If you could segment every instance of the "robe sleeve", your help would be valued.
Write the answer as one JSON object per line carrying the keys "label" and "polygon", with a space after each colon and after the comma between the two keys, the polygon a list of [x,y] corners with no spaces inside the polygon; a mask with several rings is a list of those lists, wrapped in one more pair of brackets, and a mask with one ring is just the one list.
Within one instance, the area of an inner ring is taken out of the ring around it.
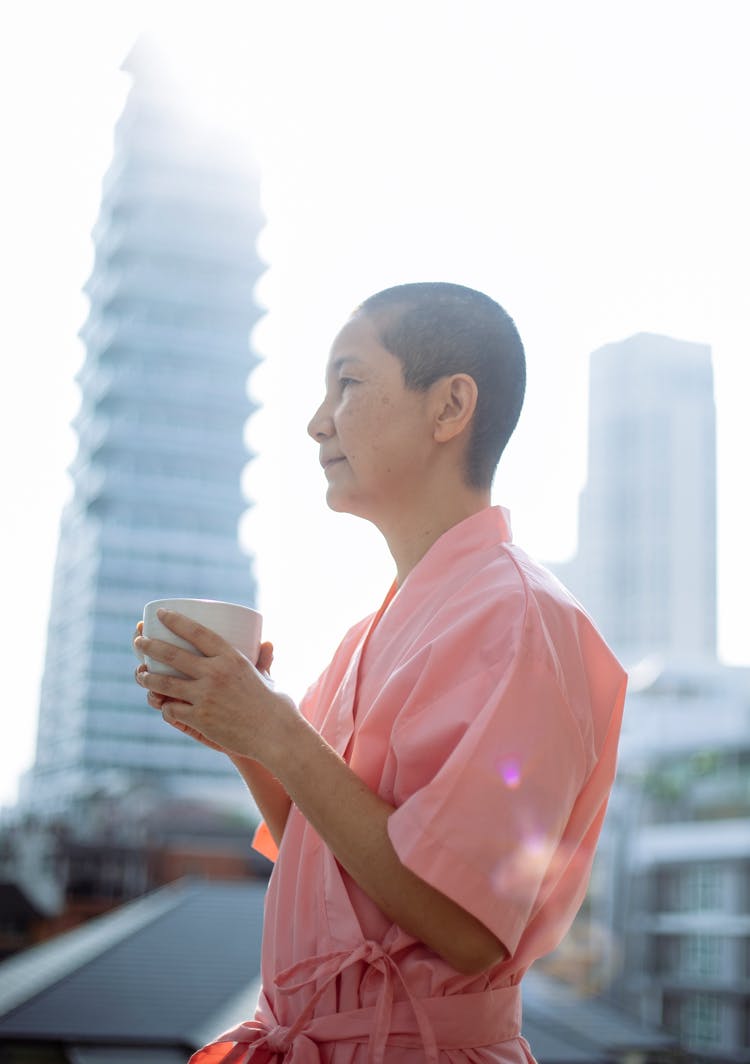
{"label": "robe sleeve", "polygon": [[[278,856],[278,848],[265,821],[261,820],[255,832],[250,846],[271,862],[275,862]],[[325,672],[307,691],[300,702],[299,711],[307,719],[314,723],[314,716],[318,702],[319,692],[325,676]]]}
{"label": "robe sleeve", "polygon": [[[338,685],[361,636],[371,621],[371,615],[350,628],[338,648],[330,665],[309,688],[300,702],[299,712],[319,731],[330,698]],[[251,846],[274,863],[278,855],[278,848],[263,820],[256,829]]]}
{"label": "robe sleeve", "polygon": [[[591,826],[600,812],[612,782],[610,772],[587,796],[585,785],[593,767],[582,737],[581,720],[572,712],[559,681],[559,674],[541,638],[525,633],[509,659],[480,668],[413,714],[406,710],[394,728],[392,742],[396,764],[397,808],[388,820],[388,834],[401,861],[413,872],[478,918],[513,955],[529,922],[566,876],[563,894],[577,899],[572,911],[579,906],[593,854]],[[592,849],[581,858],[582,844]]]}

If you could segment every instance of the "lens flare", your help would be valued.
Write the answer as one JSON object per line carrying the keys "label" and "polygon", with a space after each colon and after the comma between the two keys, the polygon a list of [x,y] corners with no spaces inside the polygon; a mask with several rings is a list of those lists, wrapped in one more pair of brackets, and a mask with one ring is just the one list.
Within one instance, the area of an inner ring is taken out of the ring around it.
{"label": "lens flare", "polygon": [[521,779],[521,768],[519,760],[513,757],[508,757],[501,760],[497,766],[497,771],[508,789],[515,789],[519,786]]}

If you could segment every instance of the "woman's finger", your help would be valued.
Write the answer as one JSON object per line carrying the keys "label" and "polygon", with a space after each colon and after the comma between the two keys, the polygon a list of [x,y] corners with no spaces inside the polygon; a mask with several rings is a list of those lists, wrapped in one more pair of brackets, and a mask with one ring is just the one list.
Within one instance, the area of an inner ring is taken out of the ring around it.
{"label": "woman's finger", "polygon": [[139,650],[136,645],[136,640],[142,635],[143,627],[143,621],[137,622],[135,633],[132,640],[132,645],[134,651],[141,661],[143,661],[143,655]]}
{"label": "woman's finger", "polygon": [[134,644],[137,652],[142,655],[146,655],[187,675],[196,678],[201,675],[201,670],[196,666],[203,660],[203,656],[183,649],[165,641],[138,636]]}
{"label": "woman's finger", "polygon": [[[160,710],[165,700],[166,696],[157,693],[146,689],[147,699],[147,703],[153,708]],[[142,664],[137,667],[135,671],[135,678],[139,685],[144,686],[141,680],[141,676],[148,671],[146,665]]]}
{"label": "woman's finger", "polygon": [[255,667],[262,673],[269,673],[273,660],[273,644],[269,642],[263,642],[260,647],[258,659]]}
{"label": "woman's finger", "polygon": [[195,647],[200,653],[208,657],[217,656],[231,649],[231,645],[214,631],[189,618],[184,615],[174,611],[158,609],[157,616],[163,625]]}
{"label": "woman's finger", "polygon": [[[166,696],[154,692],[147,689],[147,703],[153,708],[161,711]],[[140,664],[135,670],[135,678],[139,685],[144,686],[141,681],[141,676],[148,671],[146,664]]]}
{"label": "woman's finger", "polygon": [[170,700],[182,701],[190,705],[190,689],[192,681],[173,676],[153,672],[146,670],[140,673],[139,683],[153,693],[161,695]]}

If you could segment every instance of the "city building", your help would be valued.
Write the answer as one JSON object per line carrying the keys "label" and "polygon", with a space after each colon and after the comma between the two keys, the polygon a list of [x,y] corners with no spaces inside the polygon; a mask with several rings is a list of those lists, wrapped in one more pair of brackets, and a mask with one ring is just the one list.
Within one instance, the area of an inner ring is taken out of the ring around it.
{"label": "city building", "polygon": [[62,516],[50,614],[35,763],[21,785],[21,805],[43,816],[56,815],[97,794],[156,783],[166,791],[235,799],[245,792],[227,759],[164,725],[133,681],[132,635],[146,600],[175,596],[223,599],[253,606],[255,589],[250,559],[239,549],[237,524],[246,506],[239,480],[249,457],[243,441],[244,424],[254,407],[247,390],[248,375],[258,360],[250,344],[250,333],[261,314],[252,293],[263,268],[255,246],[262,222],[256,169],[237,144],[183,113],[160,56],[141,40],[124,63],[133,83],[116,130],[112,163],[104,180],[100,213],[94,229],[95,261],[86,289],[91,308],[81,334],[87,353],[78,378],[82,401],[75,422],[79,448],[71,468],[73,495]]}
{"label": "city building", "polygon": [[165,793],[161,788],[131,786],[122,793],[94,796],[78,806],[75,818],[41,819],[15,811],[0,823],[0,960],[55,937],[160,887],[186,877],[215,881],[265,881],[273,866],[249,845],[257,818],[251,804],[246,801],[235,808]]}
{"label": "city building", "polygon": [[590,367],[588,478],[580,499],[578,553],[571,563],[553,567],[593,616],[606,638],[627,666],[654,652],[675,659],[715,658],[716,648],[716,493],[715,417],[711,355],[709,346],[641,332],[620,342],[607,344],[592,353]]}
{"label": "city building", "polygon": [[724,667],[716,658],[716,549],[715,420],[710,348],[703,345],[642,333],[596,350],[591,356],[588,479],[580,501],[579,546],[573,562],[554,568],[587,608],[630,671],[617,776],[585,903],[570,935],[543,968],[588,992],[600,993],[641,1020],[673,1032],[686,1052],[699,1061],[750,1062],[750,669]]}
{"label": "city building", "polygon": [[600,855],[601,898],[607,909],[598,913],[602,925],[609,924],[619,952],[609,996],[645,1021],[675,1031],[683,1045],[703,1061],[750,1062],[750,669],[707,664],[671,666],[652,658],[632,671],[620,751],[618,778]]}

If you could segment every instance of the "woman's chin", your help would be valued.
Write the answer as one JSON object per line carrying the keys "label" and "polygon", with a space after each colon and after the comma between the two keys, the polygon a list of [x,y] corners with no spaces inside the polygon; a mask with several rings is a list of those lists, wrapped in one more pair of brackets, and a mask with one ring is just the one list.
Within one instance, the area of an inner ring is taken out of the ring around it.
{"label": "woman's chin", "polygon": [[356,510],[353,510],[350,503],[343,494],[329,487],[326,496],[326,501],[329,509],[338,513],[356,513]]}
{"label": "woman's chin", "polygon": [[363,518],[367,520],[369,516],[364,510],[362,504],[358,505],[357,500],[353,498],[350,494],[333,485],[329,485],[326,495],[326,500],[328,508],[333,511],[339,513],[344,513]]}

